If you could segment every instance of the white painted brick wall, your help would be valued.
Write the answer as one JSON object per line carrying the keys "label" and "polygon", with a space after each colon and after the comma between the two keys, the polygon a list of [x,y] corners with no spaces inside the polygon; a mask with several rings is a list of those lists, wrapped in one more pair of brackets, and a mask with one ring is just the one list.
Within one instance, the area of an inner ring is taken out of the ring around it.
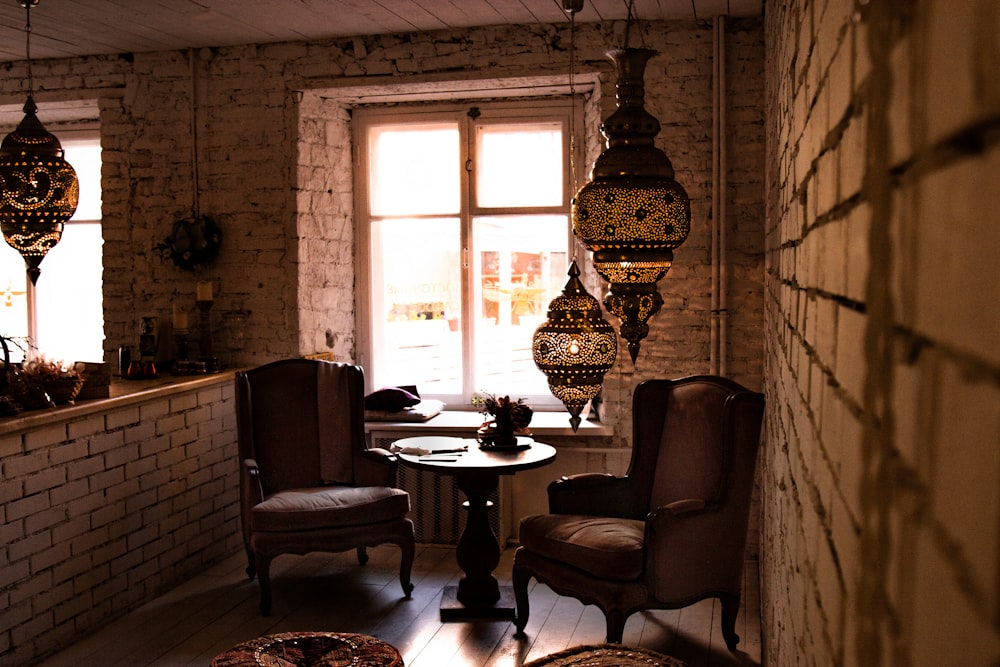
{"label": "white painted brick wall", "polygon": [[[0,594],[0,665],[22,665],[56,650],[83,632],[178,583],[201,568],[241,548],[237,507],[238,488],[233,388],[228,380],[224,385],[161,398],[29,431],[4,436],[0,459]],[[151,415],[146,421],[138,422],[140,414]]]}

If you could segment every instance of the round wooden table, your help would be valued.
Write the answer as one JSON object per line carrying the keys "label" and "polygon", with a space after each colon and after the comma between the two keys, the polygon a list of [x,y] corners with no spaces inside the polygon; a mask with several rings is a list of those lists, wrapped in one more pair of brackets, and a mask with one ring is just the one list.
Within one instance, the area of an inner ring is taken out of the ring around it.
{"label": "round wooden table", "polygon": [[[454,475],[459,488],[467,498],[467,522],[456,549],[456,559],[464,574],[457,587],[446,587],[441,602],[441,617],[443,621],[476,618],[508,619],[515,617],[513,593],[510,587],[500,587],[492,572],[499,563],[501,551],[497,537],[490,526],[488,517],[489,495],[497,489],[500,475],[512,475],[518,471],[545,466],[555,460],[556,450],[552,446],[534,441],[526,442],[527,446],[512,451],[481,448],[475,439],[438,436],[422,436],[397,440],[394,446],[400,462],[404,465],[445,475]],[[431,452],[427,454],[406,453],[407,450]]]}

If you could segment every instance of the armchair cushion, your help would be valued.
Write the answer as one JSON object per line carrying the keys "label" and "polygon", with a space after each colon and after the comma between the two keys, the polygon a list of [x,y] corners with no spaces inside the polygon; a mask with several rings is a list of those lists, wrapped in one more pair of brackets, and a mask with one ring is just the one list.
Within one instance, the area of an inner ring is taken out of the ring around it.
{"label": "armchair cushion", "polygon": [[642,577],[644,564],[644,521],[637,520],[577,515],[565,515],[547,514],[524,517],[520,523],[519,540],[525,549],[552,560],[569,564],[599,579],[622,581],[634,581]]}
{"label": "armchair cushion", "polygon": [[288,490],[275,493],[252,508],[252,525],[254,531],[274,531],[283,532],[371,524],[403,518],[410,509],[408,493],[399,489],[386,487],[346,487],[338,486]]}

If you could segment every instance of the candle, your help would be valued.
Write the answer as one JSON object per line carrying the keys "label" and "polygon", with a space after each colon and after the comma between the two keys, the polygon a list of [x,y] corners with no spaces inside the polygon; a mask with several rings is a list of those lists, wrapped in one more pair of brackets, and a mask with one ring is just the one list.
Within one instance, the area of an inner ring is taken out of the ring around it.
{"label": "candle", "polygon": [[213,284],[207,281],[205,282],[199,282],[197,285],[197,301],[213,301]]}
{"label": "candle", "polygon": [[173,328],[176,330],[186,330],[189,328],[188,313],[183,310],[181,306],[177,304],[173,304],[173,311],[172,318]]}

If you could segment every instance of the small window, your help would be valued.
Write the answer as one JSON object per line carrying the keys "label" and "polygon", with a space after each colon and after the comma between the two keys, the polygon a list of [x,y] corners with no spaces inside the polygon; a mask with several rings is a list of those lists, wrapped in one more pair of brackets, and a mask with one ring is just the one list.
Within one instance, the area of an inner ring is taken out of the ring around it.
{"label": "small window", "polygon": [[531,358],[533,330],[545,320],[548,303],[565,285],[571,235],[568,195],[568,131],[573,110],[568,99],[548,103],[482,104],[470,113],[469,107],[426,107],[354,110],[355,136],[359,154],[357,177],[359,237],[362,247],[359,263],[359,355],[373,387],[415,384],[422,396],[440,398],[453,407],[467,405],[475,392],[485,391],[522,397],[537,406],[558,404]]}

